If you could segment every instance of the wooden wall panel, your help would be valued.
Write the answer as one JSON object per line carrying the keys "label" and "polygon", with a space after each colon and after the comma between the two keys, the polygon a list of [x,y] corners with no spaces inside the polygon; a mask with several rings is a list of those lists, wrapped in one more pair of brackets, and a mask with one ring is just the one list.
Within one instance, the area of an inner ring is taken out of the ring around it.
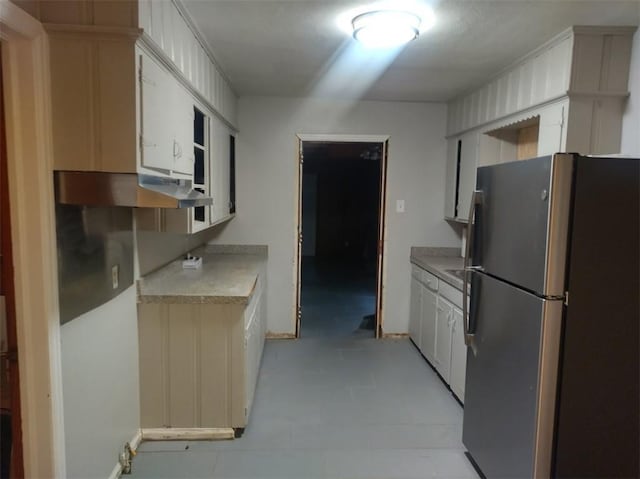
{"label": "wooden wall panel", "polygon": [[524,128],[518,130],[517,143],[517,154],[516,156],[518,160],[533,158],[537,157],[538,147],[538,141],[539,125],[535,125]]}
{"label": "wooden wall panel", "polygon": [[625,92],[628,88],[628,82],[630,67],[630,61],[632,45],[632,37],[619,35],[609,35],[604,38],[604,48],[607,53],[604,58],[599,85],[601,91],[614,92]]}
{"label": "wooden wall panel", "polygon": [[97,67],[100,80],[98,91],[97,112],[99,120],[98,148],[96,167],[102,171],[136,172],[136,165],[133,160],[137,154],[136,91],[135,51],[130,42],[102,41],[98,43]]}
{"label": "wooden wall panel", "polygon": [[233,350],[232,337],[230,333],[230,325],[236,313],[226,305],[201,305],[199,319],[201,323],[199,342],[201,368],[199,377],[201,386],[201,408],[200,415],[202,427],[218,427],[231,424],[232,414],[232,405],[231,398],[232,380],[229,362]]}
{"label": "wooden wall panel", "polygon": [[169,408],[170,412],[170,427],[198,427],[198,421],[196,413],[199,409],[199,381],[197,381],[199,366],[199,352],[197,345],[199,322],[193,305],[177,304],[169,304],[169,329],[168,334],[169,338],[168,353],[169,360],[168,369],[170,392]]}
{"label": "wooden wall panel", "polygon": [[95,107],[94,77],[95,73],[92,58],[92,50],[95,46],[90,42],[78,42],[74,39],[50,36],[50,62],[56,67],[51,69],[51,89],[52,93],[51,104],[53,118],[64,118],[65,121],[52,121],[53,137],[54,169],[83,170],[95,167],[95,118],[93,114]]}
{"label": "wooden wall panel", "polygon": [[603,36],[597,35],[577,34],[575,38],[573,56],[571,87],[573,90],[585,92],[594,92],[599,90],[601,62],[603,51]]}
{"label": "wooden wall panel", "polygon": [[93,25],[127,27],[137,27],[139,22],[138,19],[138,0],[122,0],[106,2],[92,0],[93,16]]}
{"label": "wooden wall panel", "polygon": [[169,425],[168,399],[169,395],[168,382],[168,310],[164,304],[138,304],[138,321],[140,384],[140,419],[142,428],[164,427]]}

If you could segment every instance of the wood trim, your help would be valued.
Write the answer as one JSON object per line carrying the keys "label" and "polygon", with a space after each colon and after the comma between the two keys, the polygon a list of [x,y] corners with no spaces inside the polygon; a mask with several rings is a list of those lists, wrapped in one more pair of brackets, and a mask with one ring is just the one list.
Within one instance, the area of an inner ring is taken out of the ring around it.
{"label": "wood trim", "polygon": [[235,437],[233,428],[142,428],[141,433],[142,441],[157,441],[180,440],[229,440]]}
{"label": "wood trim", "polygon": [[605,98],[619,98],[623,99],[630,96],[630,91],[588,91],[572,90],[568,90],[566,94],[570,97],[582,97]]}
{"label": "wood trim", "polygon": [[[569,99],[568,93],[563,93],[535,105],[496,118],[456,132],[445,136],[446,139],[456,138],[470,132],[483,129],[489,126],[491,127],[491,131],[497,130],[505,126],[520,122],[524,119],[537,116],[537,112],[544,107]],[[521,118],[524,115],[529,115],[529,117]]]}
{"label": "wood trim", "polygon": [[297,335],[292,333],[276,333],[268,331],[266,334],[266,339],[273,339],[277,340],[284,339],[297,339]]}
{"label": "wood trim", "polygon": [[[132,452],[135,454],[139,446],[142,441],[142,431],[143,430],[139,429],[129,442]],[[122,464],[118,462],[114,467],[114,468],[108,477],[108,479],[119,479],[122,475],[123,469]]]}
{"label": "wood trim", "polygon": [[404,339],[409,338],[409,334],[407,333],[384,333],[382,336],[383,339]]}
{"label": "wood trim", "polygon": [[10,477],[18,479],[24,478],[24,470],[21,421],[19,365],[15,358],[18,352],[17,326],[16,322],[14,272],[11,238],[11,228],[9,186],[7,175],[7,153],[6,146],[4,104],[2,69],[0,64],[0,216],[1,244],[0,248],[1,284],[2,282],[1,293],[4,297],[8,359],[7,369],[8,379],[9,399],[8,408],[11,419],[11,450],[9,458],[10,464]]}
{"label": "wood trim", "polygon": [[105,38],[117,37],[122,38],[122,37],[136,39],[142,35],[143,30],[139,28],[85,25],[44,23],[43,26],[48,33],[54,33],[62,35],[67,34],[71,36],[88,35],[92,37]]}
{"label": "wood trim", "polygon": [[311,134],[297,133],[297,138],[302,141],[319,142],[353,142],[376,143],[383,143],[389,140],[389,135],[358,135],[336,134]]}
{"label": "wood trim", "polygon": [[[302,270],[301,251],[302,247],[298,239],[302,221],[302,181],[303,163],[302,159],[304,142],[357,143],[381,143],[383,147],[383,157],[381,161],[379,217],[378,246],[378,258],[376,284],[376,307],[375,316],[376,320],[375,333],[376,340],[382,337],[383,307],[383,297],[386,274],[386,266],[384,260],[386,253],[386,199],[387,183],[386,179],[388,158],[388,147],[389,135],[358,135],[336,134],[313,134],[297,133],[296,137],[298,141],[297,186],[297,191],[295,211],[296,218],[294,232],[295,236],[296,252],[294,260],[294,274],[296,275],[294,312],[295,318],[295,333],[292,338],[300,338],[300,319],[297,314],[300,309],[301,268]],[[267,333],[267,338],[271,338],[271,333]]]}
{"label": "wood trim", "polygon": [[383,141],[383,153],[380,168],[380,184],[378,214],[378,242],[377,247],[378,251],[377,260],[376,287],[375,336],[377,340],[383,336],[383,307],[384,291],[386,272],[386,264],[385,260],[386,254],[386,204],[387,182],[387,172],[388,158],[389,140]]}
{"label": "wood trim", "polygon": [[33,39],[42,34],[42,28],[41,24],[27,13],[7,0],[0,0],[0,35],[0,39],[13,41],[17,39]]}
{"label": "wood trim", "polygon": [[2,38],[7,145],[9,191],[11,206],[13,257],[15,269],[16,309],[19,360],[21,371],[20,383],[25,477],[66,477],[59,318],[57,292],[54,205],[52,174],[52,146],[50,117],[47,38],[42,25],[19,8],[5,0],[0,0],[0,30]]}

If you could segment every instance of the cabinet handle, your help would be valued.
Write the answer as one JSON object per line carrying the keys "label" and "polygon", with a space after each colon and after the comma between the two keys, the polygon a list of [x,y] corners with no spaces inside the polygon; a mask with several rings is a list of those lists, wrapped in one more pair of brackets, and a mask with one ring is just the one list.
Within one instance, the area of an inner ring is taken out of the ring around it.
{"label": "cabinet handle", "polygon": [[174,140],[173,145],[173,154],[174,158],[179,158],[180,154],[180,146],[178,142]]}

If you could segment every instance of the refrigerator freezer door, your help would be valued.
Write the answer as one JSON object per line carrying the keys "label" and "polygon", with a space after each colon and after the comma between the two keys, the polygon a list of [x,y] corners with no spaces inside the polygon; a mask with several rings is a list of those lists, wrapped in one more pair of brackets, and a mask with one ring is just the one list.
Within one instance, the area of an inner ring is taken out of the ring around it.
{"label": "refrigerator freezer door", "polygon": [[481,192],[482,202],[477,208],[473,242],[473,264],[478,265],[489,274],[520,286],[539,295],[561,297],[564,293],[567,236],[571,191],[571,179],[573,164],[573,155],[559,155],[551,156],[478,168],[477,189]]}
{"label": "refrigerator freezer door", "polygon": [[546,300],[483,274],[474,272],[472,279],[471,329],[475,334],[476,352],[468,351],[463,426],[463,443],[486,477],[495,478],[520,478],[549,477],[551,464],[554,411],[562,313],[562,302],[558,300]]}

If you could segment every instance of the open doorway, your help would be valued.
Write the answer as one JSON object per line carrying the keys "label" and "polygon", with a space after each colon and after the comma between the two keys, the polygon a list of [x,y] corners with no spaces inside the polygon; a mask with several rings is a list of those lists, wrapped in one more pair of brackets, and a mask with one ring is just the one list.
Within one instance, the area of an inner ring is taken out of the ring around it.
{"label": "open doorway", "polygon": [[299,208],[298,303],[298,337],[379,337],[381,329],[381,293],[383,239],[386,156],[386,143],[382,141],[301,141]]}

